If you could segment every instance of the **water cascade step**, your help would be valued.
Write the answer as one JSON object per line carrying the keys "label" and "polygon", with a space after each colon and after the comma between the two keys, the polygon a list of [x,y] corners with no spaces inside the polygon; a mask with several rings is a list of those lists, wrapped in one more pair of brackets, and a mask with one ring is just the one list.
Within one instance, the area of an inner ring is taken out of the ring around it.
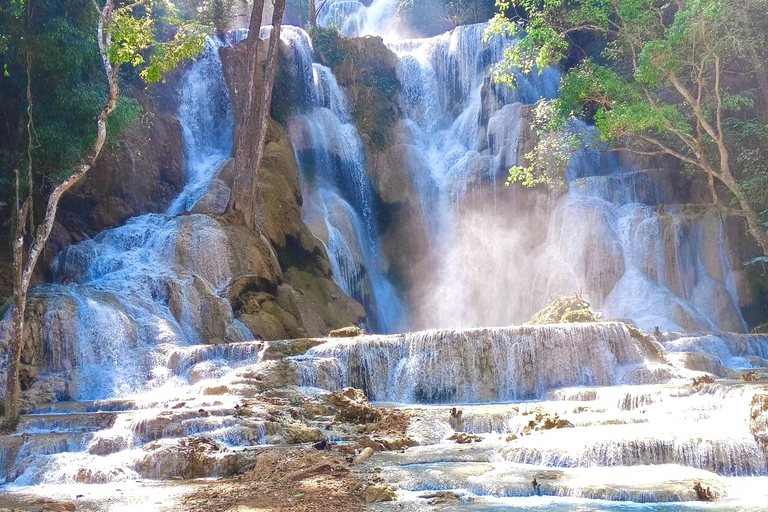
{"label": "water cascade step", "polygon": [[544,397],[549,390],[565,386],[605,386],[667,381],[674,376],[674,369],[663,363],[659,348],[652,340],[635,338],[623,323],[606,323],[454,330],[423,331],[398,335],[335,340],[310,350],[307,355],[294,359],[300,371],[302,385],[320,387],[332,390],[350,386],[363,389],[372,400],[412,403],[450,403],[487,402]]}

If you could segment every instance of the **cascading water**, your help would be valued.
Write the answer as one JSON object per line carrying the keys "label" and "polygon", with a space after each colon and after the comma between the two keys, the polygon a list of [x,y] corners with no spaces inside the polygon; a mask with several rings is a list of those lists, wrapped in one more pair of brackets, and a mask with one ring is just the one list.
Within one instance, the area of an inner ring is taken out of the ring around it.
{"label": "cascading water", "polygon": [[304,200],[303,218],[325,244],[329,254],[335,279],[344,291],[364,305],[369,315],[369,328],[377,332],[400,332],[405,330],[408,322],[405,310],[393,286],[386,277],[387,263],[381,251],[373,189],[366,171],[362,143],[347,106],[344,95],[330,69],[313,61],[313,50],[307,33],[295,27],[284,27],[280,36],[291,50],[292,64],[297,70],[297,86],[301,88],[305,103],[300,114],[289,119],[289,131],[295,150],[301,173]]}
{"label": "cascading water", "polygon": [[338,28],[343,35],[348,36],[376,35],[385,37],[391,34],[393,29],[391,22],[395,16],[401,0],[376,0],[367,5],[357,0],[329,0],[321,9],[318,18],[318,23],[322,26],[333,26]]}
{"label": "cascading water", "polygon": [[[593,306],[612,319],[629,319],[645,330],[718,329],[743,332],[747,327],[740,313],[735,276],[725,246],[723,222],[715,212],[681,206],[663,207],[675,196],[667,174],[653,170],[640,170],[615,155],[585,149],[574,156],[567,172],[570,191],[553,204],[530,193],[496,189],[509,168],[518,163],[520,148],[527,137],[523,130],[526,105],[556,96],[560,78],[555,70],[516,76],[516,90],[491,82],[488,71],[514,39],[496,36],[483,43],[486,24],[461,26],[448,33],[428,39],[396,40],[396,33],[384,35],[388,46],[398,56],[398,76],[403,90],[400,99],[412,160],[407,162],[429,237],[428,261],[408,294],[416,328],[504,325],[524,322],[554,294],[586,293]],[[378,0],[366,7],[347,2],[332,3],[321,22],[342,27],[343,32],[355,35],[378,34],[371,26],[393,26],[393,15],[386,10],[387,0]],[[593,138],[589,129],[582,127],[585,140]]]}
{"label": "cascading water", "polygon": [[[215,291],[223,287],[231,277],[227,256],[227,241],[220,224],[212,218],[198,215],[173,217],[176,213],[190,210],[201,196],[220,165],[229,155],[232,147],[232,109],[224,82],[218,52],[221,42],[209,38],[205,51],[184,75],[179,112],[186,157],[187,185],[165,215],[151,214],[131,219],[124,226],[103,232],[96,237],[63,250],[54,262],[53,272],[56,284],[39,288],[35,294],[45,297],[48,303],[44,328],[45,370],[68,373],[70,386],[60,398],[90,400],[130,395],[178,378],[165,367],[165,360],[175,347],[209,341],[214,337],[236,342],[253,339],[247,329],[234,319],[228,301],[216,296]],[[179,264],[180,252],[192,249],[196,254],[195,263]],[[203,311],[218,319],[218,325],[206,327]],[[259,347],[255,345],[250,360],[258,353]]]}
{"label": "cascading water", "polygon": [[613,385],[621,383],[662,382],[672,377],[666,367],[657,372],[649,361],[659,357],[655,346],[638,343],[621,324],[524,327],[446,331],[428,331],[374,339],[364,344],[342,340],[325,344],[296,360],[304,385],[338,389],[350,386],[363,389],[372,400],[412,403],[471,403],[543,397],[551,389],[562,386],[581,385]]}
{"label": "cascading water", "polygon": [[204,52],[185,74],[180,94],[179,116],[183,132],[183,141],[187,166],[187,186],[167,211],[169,215],[176,215],[184,211],[190,211],[205,191],[218,166],[230,156],[233,143],[234,116],[231,102],[224,79],[219,53],[222,43],[216,39],[209,39]]}

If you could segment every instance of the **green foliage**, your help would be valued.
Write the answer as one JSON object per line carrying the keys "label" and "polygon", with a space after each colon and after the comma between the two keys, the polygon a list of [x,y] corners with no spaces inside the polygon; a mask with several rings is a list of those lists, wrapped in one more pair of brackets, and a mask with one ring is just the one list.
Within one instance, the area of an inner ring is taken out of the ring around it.
{"label": "green foliage", "polygon": [[[203,50],[208,30],[198,22],[183,22],[177,19],[168,19],[164,21],[176,24],[177,28],[172,38],[166,41],[157,41],[156,36],[156,21],[152,14],[152,3],[146,6],[121,8],[116,11],[112,25],[113,41],[108,51],[110,61],[116,65],[129,64],[135,68],[140,68],[139,76],[148,84],[160,81],[165,74],[174,69],[185,59],[193,59]],[[140,8],[144,13],[136,13]],[[149,52],[148,63],[145,56]]]}
{"label": "green foliage", "polygon": [[342,37],[339,31],[336,27],[318,27],[311,28],[309,33],[315,52],[323,64],[331,68],[338,66],[346,58],[347,52],[343,51],[341,42]]}
{"label": "green foliage", "polygon": [[[30,65],[34,124],[32,150],[35,190],[45,193],[75,166],[90,147],[96,135],[95,119],[107,100],[108,89],[96,37],[99,16],[91,0],[36,0],[28,14],[23,0],[13,0],[0,6],[0,62],[3,72],[0,76],[0,116],[4,121],[0,126],[0,186],[14,183],[13,170],[27,167],[27,57]],[[208,29],[198,22],[182,22],[176,19],[174,6],[160,0],[154,0],[132,8],[118,7],[112,25],[113,43],[107,51],[113,64],[122,64],[120,84],[121,96],[108,124],[108,149],[118,144],[121,134],[142,116],[143,109],[135,98],[142,90],[135,80],[134,65],[146,85],[155,82],[186,58],[193,58],[202,50]],[[0,203],[12,204],[13,186],[1,186]],[[11,217],[4,209],[0,214],[5,218]]]}
{"label": "green foliage", "polygon": [[533,187],[543,185],[562,190],[566,190],[565,172],[572,154],[586,145],[580,130],[575,129],[568,123],[561,129],[552,129],[559,121],[559,110],[562,102],[541,100],[537,104],[533,112],[531,128],[537,132],[538,142],[531,152],[525,155],[528,165],[520,165],[512,167],[509,172],[509,177],[506,184],[520,183],[526,187]]}
{"label": "green foliage", "polygon": [[[681,3],[651,0],[497,0],[498,11],[485,34],[487,39],[497,34],[518,35],[519,41],[506,49],[502,60],[493,69],[496,80],[513,88],[518,73],[535,73],[549,66],[564,66],[560,97],[538,107],[535,128],[543,137],[528,157],[530,165],[512,168],[509,182],[562,186],[565,168],[575,146],[569,139],[575,117],[595,124],[601,139],[619,147],[646,154],[669,153],[700,172],[691,174],[700,180],[705,171],[719,173],[723,151],[717,140],[722,139],[730,156],[728,169],[759,212],[768,220],[768,176],[764,162],[768,159],[768,98],[758,102],[760,91],[753,85],[755,77],[766,76],[768,40],[768,0],[689,0]],[[606,42],[588,54],[573,41],[584,36]],[[721,187],[720,194],[728,197],[734,186],[722,177],[729,188]]]}

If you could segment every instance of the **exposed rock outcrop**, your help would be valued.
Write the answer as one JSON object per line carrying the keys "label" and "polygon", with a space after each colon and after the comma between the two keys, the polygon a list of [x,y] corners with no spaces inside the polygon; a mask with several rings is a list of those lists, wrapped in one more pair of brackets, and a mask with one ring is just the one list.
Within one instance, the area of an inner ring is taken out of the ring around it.
{"label": "exposed rock outcrop", "polygon": [[144,97],[142,104],[144,111],[141,121],[127,130],[122,136],[118,145],[107,148],[83,182],[62,198],[60,222],[63,226],[72,226],[73,230],[68,240],[62,232],[59,237],[52,237],[51,243],[54,253],[70,243],[78,241],[78,235],[83,232],[92,236],[102,231],[122,224],[129,218],[147,213],[165,211],[184,186],[185,176],[181,126],[177,118],[168,112],[162,110],[154,103]]}

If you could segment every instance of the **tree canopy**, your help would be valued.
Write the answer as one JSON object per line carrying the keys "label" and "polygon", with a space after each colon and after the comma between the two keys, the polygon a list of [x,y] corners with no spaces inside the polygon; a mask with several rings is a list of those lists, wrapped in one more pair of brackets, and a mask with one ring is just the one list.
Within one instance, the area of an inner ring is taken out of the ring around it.
{"label": "tree canopy", "polygon": [[560,97],[538,103],[535,118],[541,141],[528,156],[529,165],[511,168],[510,181],[530,186],[541,184],[563,184],[568,155],[582,146],[572,132],[575,117],[594,124],[602,141],[637,154],[674,156],[692,176],[705,179],[714,204],[728,214],[744,216],[750,232],[768,255],[768,236],[762,224],[768,217],[768,125],[768,74],[765,67],[768,32],[768,0],[499,0],[489,32],[518,35],[518,41],[506,49],[503,60],[494,67],[495,79],[514,87],[516,73],[534,73],[552,65],[564,68]]}
{"label": "tree canopy", "polygon": [[[0,95],[4,99],[0,104],[0,186],[0,208],[9,207],[13,188],[13,168],[25,168],[31,155],[35,162],[35,188],[43,190],[60,181],[81,158],[96,137],[96,127],[93,121],[103,107],[108,88],[96,40],[99,15],[92,0],[11,0],[0,7]],[[126,2],[118,3],[112,27],[113,41],[109,49],[110,60],[121,69],[119,81],[126,94],[121,95],[108,125],[108,143],[114,145],[123,131],[141,117],[143,110],[135,98],[145,86],[158,81],[185,58],[193,58],[202,50],[209,27],[195,19],[181,19],[182,10],[163,0],[148,0],[140,3]],[[27,91],[28,79],[33,118],[30,138],[28,132],[29,117]],[[21,186],[26,189],[30,185],[25,178]]]}

